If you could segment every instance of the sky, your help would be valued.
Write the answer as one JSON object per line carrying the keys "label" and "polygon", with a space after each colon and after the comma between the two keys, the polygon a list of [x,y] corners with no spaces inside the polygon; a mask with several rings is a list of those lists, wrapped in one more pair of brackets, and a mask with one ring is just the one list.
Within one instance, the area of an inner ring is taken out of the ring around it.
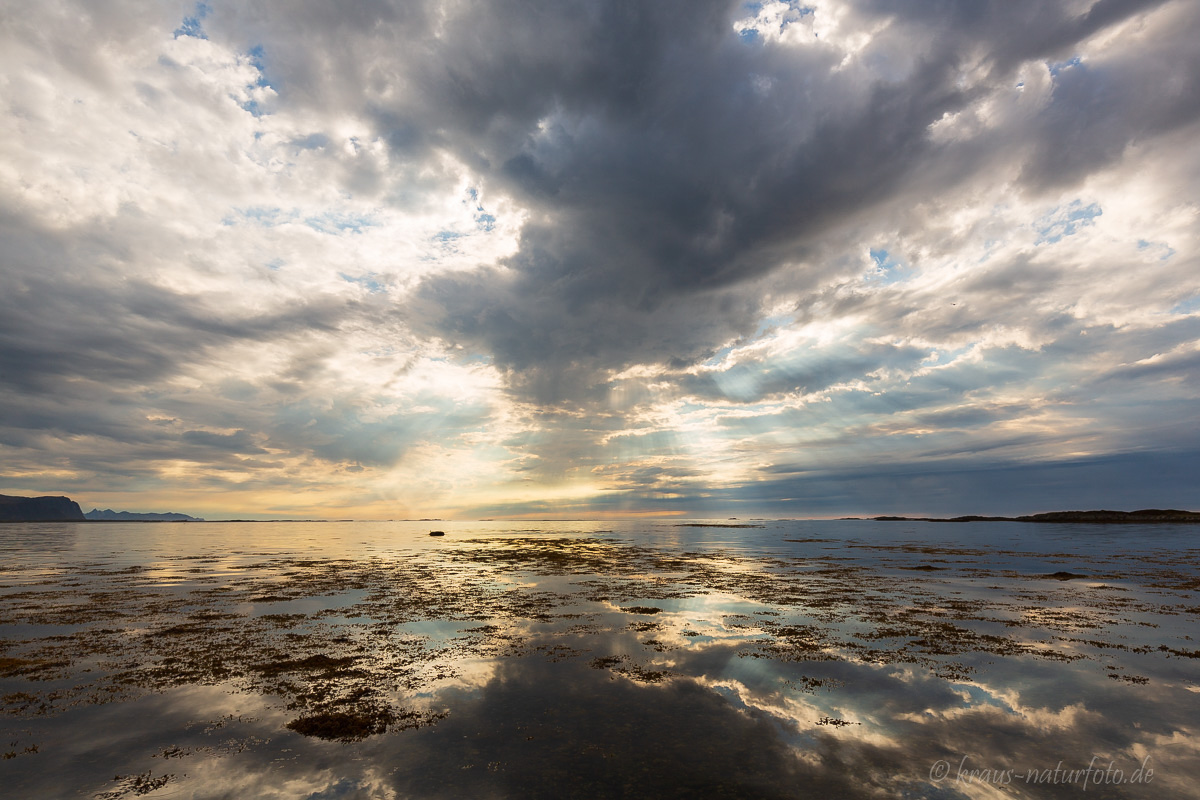
{"label": "sky", "polygon": [[1200,508],[1200,10],[1194,0],[818,0],[802,3],[341,0],[0,2],[0,494],[70,496],[82,506],[242,518],[555,518],[1014,514],[1073,508]]}

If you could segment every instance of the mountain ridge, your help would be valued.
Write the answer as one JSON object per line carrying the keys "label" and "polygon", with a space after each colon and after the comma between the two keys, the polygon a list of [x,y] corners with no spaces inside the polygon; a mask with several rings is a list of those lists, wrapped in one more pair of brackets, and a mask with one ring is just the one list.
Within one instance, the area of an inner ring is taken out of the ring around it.
{"label": "mountain ridge", "polygon": [[88,521],[156,521],[179,522],[204,522],[204,519],[177,512],[134,512],[95,508],[83,515]]}

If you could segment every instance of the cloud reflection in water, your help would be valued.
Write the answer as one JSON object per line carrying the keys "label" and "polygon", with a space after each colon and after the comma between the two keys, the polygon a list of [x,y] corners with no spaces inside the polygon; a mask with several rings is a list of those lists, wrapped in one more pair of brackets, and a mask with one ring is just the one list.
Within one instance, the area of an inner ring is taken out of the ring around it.
{"label": "cloud reflection in water", "polygon": [[[193,541],[159,540],[98,556],[88,528],[48,582],[25,581],[23,562],[44,581],[36,539],[9,536],[15,566],[4,589],[3,731],[13,756],[0,763],[7,786],[27,796],[130,796],[170,776],[151,796],[226,797],[984,797],[1001,789],[1009,796],[1078,796],[1081,777],[1046,776],[1045,770],[1121,769],[1124,783],[1089,787],[1116,797],[1187,796],[1200,769],[1200,694],[1189,635],[1196,611],[1188,590],[1197,562],[1173,540],[1124,541],[1124,554],[1102,540],[1014,536],[998,545],[889,539],[876,528],[825,523],[823,539],[795,538],[806,523],[776,523],[744,545],[695,532],[667,548],[635,524],[596,536],[567,530],[531,543],[524,531],[473,532],[431,549],[400,525],[371,540],[384,557],[329,558],[320,552],[295,553],[264,535],[256,552],[239,555],[214,527]],[[409,710],[429,724],[344,743],[300,736],[284,724],[319,708],[358,708],[364,701]],[[1044,578],[1055,560],[1104,579],[1064,582]],[[225,672],[207,674],[171,654],[209,653]],[[130,552],[142,552],[157,569],[139,573]],[[1128,783],[1138,766],[1149,766],[1152,780]],[[915,569],[941,559],[937,572]]]}

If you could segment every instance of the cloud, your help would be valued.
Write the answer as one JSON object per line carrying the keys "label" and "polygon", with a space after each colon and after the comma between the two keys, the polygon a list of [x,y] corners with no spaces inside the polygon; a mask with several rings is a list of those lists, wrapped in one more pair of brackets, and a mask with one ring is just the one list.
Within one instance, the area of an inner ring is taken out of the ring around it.
{"label": "cloud", "polygon": [[[424,292],[446,309],[443,327],[493,350],[518,387],[530,369],[610,368],[616,364],[692,361],[756,325],[763,315],[760,286],[748,298],[736,291],[748,281],[791,266],[794,291],[834,276],[808,259],[835,230],[912,201],[915,194],[944,193],[998,172],[1039,190],[1067,180],[1053,176],[1051,164],[1076,176],[1114,164],[1128,143],[1172,128],[1153,114],[1177,108],[1176,98],[1141,91],[1135,128],[1109,106],[1093,102],[1082,115],[1082,100],[1102,90],[1121,93],[1163,77],[1144,59],[1135,71],[1091,75],[1083,64],[1060,72],[1042,109],[993,131],[984,119],[978,137],[937,144],[929,129],[956,114],[980,117],[985,107],[1010,102],[1016,80],[1012,65],[995,74],[1016,49],[1023,60],[1075,45],[1146,8],[1142,4],[1096,10],[1084,21],[1036,17],[1041,52],[1029,52],[1031,12],[1019,31],[979,27],[977,20],[955,18],[929,28],[892,21],[846,67],[837,50],[747,44],[733,36],[715,36],[706,13],[690,15],[661,39],[644,32],[656,22],[636,19],[639,35],[628,37],[624,19],[603,29],[598,47],[578,47],[552,77],[524,73],[552,43],[492,41],[486,70],[470,76],[471,98],[499,96],[515,72],[536,112],[522,110],[526,137],[518,143],[505,126],[502,139],[477,134],[471,145],[494,156],[489,177],[544,215],[524,228],[519,252],[505,261],[506,270],[433,277]],[[620,58],[634,93],[606,78],[564,88],[561,76],[590,75],[589,61],[619,41],[638,51]],[[550,13],[549,27],[580,45],[596,32],[586,21],[562,20]],[[869,56],[898,47],[900,40],[922,55],[897,72]],[[981,163],[965,163],[976,155],[974,138],[988,139],[993,153]],[[439,45],[454,48],[454,30],[450,22]]]}
{"label": "cloud", "polygon": [[330,508],[387,508],[408,485],[422,509],[492,507],[532,480],[598,507],[672,494],[682,507],[704,495],[753,497],[755,481],[802,450],[831,475],[884,453],[898,465],[1002,451],[1015,462],[1188,449],[1176,435],[1195,399],[1197,148],[1200,66],[1193,46],[1200,18],[1187,2],[958,4],[885,2],[589,4],[356,2],[340,5],[259,2],[40,6],[6,29],[6,140],[0,144],[0,392],[8,489],[88,484],[167,491],[197,477],[246,494],[301,481]]}

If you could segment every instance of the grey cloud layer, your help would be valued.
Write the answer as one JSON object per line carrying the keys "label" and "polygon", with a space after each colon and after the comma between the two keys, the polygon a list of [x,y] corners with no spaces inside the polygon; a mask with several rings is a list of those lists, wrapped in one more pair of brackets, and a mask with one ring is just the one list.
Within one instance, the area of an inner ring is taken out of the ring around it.
{"label": "grey cloud layer", "polygon": [[[860,10],[863,17],[901,16],[862,54],[900,61],[893,69],[835,71],[837,54],[829,49],[756,47],[730,34],[737,5],[645,5],[625,14],[603,6],[492,4],[437,20],[439,36],[422,40],[406,70],[405,101],[374,109],[396,151],[405,156],[424,143],[448,148],[536,211],[503,275],[491,269],[430,279],[422,294],[444,310],[440,328],[486,350],[540,401],[560,398],[565,390],[531,374],[579,367],[603,369],[639,362],[693,361],[756,323],[762,309],[736,285],[804,259],[810,246],[834,225],[976,178],[980,169],[1015,168],[1031,188],[1042,189],[1078,178],[1115,160],[1129,144],[1195,120],[1198,65],[1187,24],[1167,46],[1180,57],[1074,68],[1057,82],[1051,103],[1018,130],[1006,130],[982,163],[976,163],[978,143],[937,146],[928,137],[929,125],[988,94],[1012,88],[1015,69],[1024,59],[1070,57],[1070,49],[1083,38],[1157,3],[1100,3],[1081,17],[1067,18],[1060,3],[1025,3],[938,13],[878,4]],[[788,282],[803,287],[820,267],[806,264]],[[965,72],[983,66],[987,77],[963,80]]]}
{"label": "grey cloud layer", "polygon": [[[1184,0],[905,2],[874,0],[780,11],[782,22],[762,23],[772,4],[547,2],[423,3],[213,2],[196,6],[88,5],[75,25],[28,24],[22,36],[42,60],[99,89],[116,111],[137,105],[164,119],[182,105],[212,109],[207,137],[249,115],[289,114],[286,144],[243,186],[224,186],[245,169],[246,156],[209,142],[160,142],[158,175],[229,203],[229,228],[280,225],[297,202],[254,187],[292,168],[294,187],[325,180],[329,192],[418,217],[466,176],[472,191],[526,214],[511,254],[420,271],[390,253],[341,276],[364,291],[338,294],[288,277],[269,241],[220,258],[163,211],[126,199],[109,218],[63,227],[34,217],[15,192],[2,212],[0,283],[0,435],[32,472],[73,436],[89,473],[141,475],[145,469],[105,451],[115,441],[147,461],[173,454],[263,478],[283,454],[355,468],[394,466],[419,442],[459,442],[497,417],[494,406],[415,388],[400,408],[341,385],[339,344],[354,335],[411,353],[432,341],[454,348],[460,366],[482,358],[496,367],[524,428],[499,456],[519,479],[591,473],[640,498],[705,494],[713,473],[688,455],[688,434],[648,420],[651,407],[716,408],[709,431],[770,484],[801,448],[806,468],[847,476],[857,460],[885,454],[897,464],[986,452],[1026,465],[1059,447],[1078,458],[1198,445],[1173,433],[1197,395],[1196,315],[1168,311],[1193,300],[1197,255],[1178,243],[1141,242],[1163,258],[1094,264],[1094,279],[1061,247],[1110,210],[1081,203],[1020,224],[1044,227],[1039,248],[1014,246],[993,257],[987,247],[1007,236],[1003,206],[1054,199],[1100,178],[1116,183],[1156,168],[1164,194],[1194,204],[1200,105],[1200,15]],[[123,85],[104,55],[162,37],[188,15],[190,30],[240,54],[235,65],[254,82],[234,104],[207,83],[216,68],[159,59],[170,79]],[[744,349],[763,339],[768,317],[781,328],[846,324],[836,335],[803,337],[791,352]],[[14,68],[10,119],[34,118],[38,85],[27,63]],[[261,345],[282,353],[261,376],[233,376],[236,360]],[[769,505],[787,494],[742,482],[713,497],[754,497]],[[1161,324],[1127,323],[1122,310],[1162,309]],[[962,268],[935,282],[905,281],[952,260]],[[325,227],[370,227],[371,221],[330,211]],[[404,353],[377,358],[396,382],[406,373]],[[217,375],[229,364],[230,382],[192,387],[193,374]],[[269,301],[241,297],[250,281],[267,297],[274,280],[282,287]],[[977,357],[946,365],[933,354],[973,349]],[[962,222],[955,215],[991,204],[998,213]],[[867,251],[881,266],[876,280],[863,278]]]}

